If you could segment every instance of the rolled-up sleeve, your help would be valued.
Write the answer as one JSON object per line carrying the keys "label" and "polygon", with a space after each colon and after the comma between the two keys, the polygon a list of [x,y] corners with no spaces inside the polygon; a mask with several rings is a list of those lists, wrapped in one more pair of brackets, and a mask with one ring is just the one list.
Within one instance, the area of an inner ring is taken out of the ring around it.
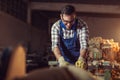
{"label": "rolled-up sleeve", "polygon": [[84,22],[80,31],[80,49],[87,49],[88,47],[89,34],[89,32],[87,24]]}
{"label": "rolled-up sleeve", "polygon": [[55,25],[54,23],[51,29],[51,38],[52,46],[52,50],[56,47],[58,47],[60,43],[59,30],[59,26],[56,22]]}

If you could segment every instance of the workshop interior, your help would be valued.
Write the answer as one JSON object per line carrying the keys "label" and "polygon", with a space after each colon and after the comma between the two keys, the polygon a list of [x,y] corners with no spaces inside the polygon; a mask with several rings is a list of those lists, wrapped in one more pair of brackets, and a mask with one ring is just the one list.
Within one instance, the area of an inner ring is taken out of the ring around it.
{"label": "workshop interior", "polygon": [[[29,76],[29,73],[34,72],[30,75],[33,75],[35,70],[49,69],[53,68],[53,71],[51,70],[49,71],[53,72],[55,70],[54,68],[58,67],[58,63],[52,51],[51,46],[51,28],[54,22],[60,19],[60,10],[64,5],[69,4],[75,6],[77,14],[77,16],[84,20],[87,24],[89,29],[89,37],[88,46],[89,44],[88,50],[87,67],[86,71],[96,78],[96,79],[90,79],[93,80],[97,80],[97,76],[101,80],[120,80],[120,1],[118,0],[0,0],[0,80],[24,80],[26,79],[14,79],[19,76],[20,78],[24,77],[27,73]],[[34,80],[43,80],[42,78],[40,79],[33,79]],[[76,80],[72,79],[70,75],[70,80]],[[62,76],[61,79],[55,79],[58,80],[62,80]],[[28,79],[25,80],[32,80],[28,78]],[[39,76],[38,74],[35,76]],[[83,80],[87,80],[89,79],[85,79]],[[78,75],[80,74],[75,74]]]}

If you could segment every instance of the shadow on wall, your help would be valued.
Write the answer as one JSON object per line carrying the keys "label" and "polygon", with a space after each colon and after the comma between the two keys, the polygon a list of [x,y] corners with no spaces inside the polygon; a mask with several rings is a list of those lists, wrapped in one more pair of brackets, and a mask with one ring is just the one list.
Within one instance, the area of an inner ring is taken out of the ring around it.
{"label": "shadow on wall", "polygon": [[0,11],[0,47],[5,48],[3,47],[13,46],[19,43],[23,43],[27,46],[30,44],[32,50],[30,51],[34,51],[37,50],[41,51],[45,50],[43,48],[45,41],[46,43],[45,39],[42,39],[44,38],[39,36],[44,35],[44,32],[39,30],[34,27],[29,25],[26,23],[21,21],[16,18],[5,13]]}

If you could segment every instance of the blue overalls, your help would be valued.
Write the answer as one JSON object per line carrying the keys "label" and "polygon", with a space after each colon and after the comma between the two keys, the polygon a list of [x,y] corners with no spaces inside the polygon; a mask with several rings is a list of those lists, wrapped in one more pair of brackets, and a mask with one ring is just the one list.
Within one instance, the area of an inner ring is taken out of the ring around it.
{"label": "blue overalls", "polygon": [[77,25],[77,19],[71,28],[73,31],[74,29],[74,37],[73,38],[65,39],[63,37],[63,32],[62,28],[66,29],[66,28],[62,21],[60,23],[60,47],[61,53],[65,60],[66,61],[72,64],[74,64],[77,60],[80,54],[80,46],[79,39],[77,39],[77,27],[76,29]]}

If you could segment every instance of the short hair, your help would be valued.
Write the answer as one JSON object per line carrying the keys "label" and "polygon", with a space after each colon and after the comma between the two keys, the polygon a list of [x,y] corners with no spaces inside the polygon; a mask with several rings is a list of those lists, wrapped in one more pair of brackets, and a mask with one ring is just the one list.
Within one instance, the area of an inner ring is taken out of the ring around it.
{"label": "short hair", "polygon": [[70,15],[76,12],[75,7],[71,5],[68,5],[64,6],[61,10],[61,14],[65,14]]}

